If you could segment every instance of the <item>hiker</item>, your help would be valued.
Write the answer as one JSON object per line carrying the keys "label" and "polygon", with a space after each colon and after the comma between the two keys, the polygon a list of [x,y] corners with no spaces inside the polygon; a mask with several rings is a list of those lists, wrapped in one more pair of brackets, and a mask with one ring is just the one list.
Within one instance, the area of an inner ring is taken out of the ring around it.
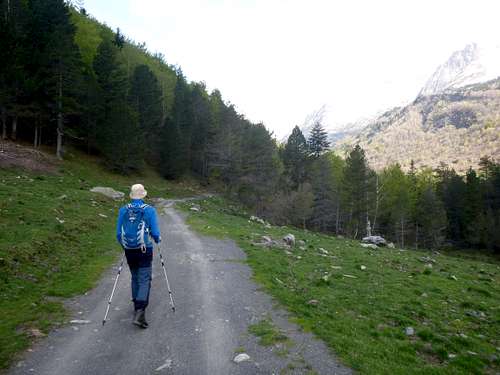
{"label": "hiker", "polygon": [[125,251],[125,255],[131,272],[131,284],[132,298],[134,305],[134,313],[133,324],[146,329],[148,326],[145,315],[145,310],[148,305],[152,275],[153,243],[151,239],[158,244],[161,242],[161,238],[155,208],[144,203],[143,199],[147,196],[147,192],[142,184],[136,184],[131,187],[130,197],[131,202],[120,208],[117,224],[117,239]]}

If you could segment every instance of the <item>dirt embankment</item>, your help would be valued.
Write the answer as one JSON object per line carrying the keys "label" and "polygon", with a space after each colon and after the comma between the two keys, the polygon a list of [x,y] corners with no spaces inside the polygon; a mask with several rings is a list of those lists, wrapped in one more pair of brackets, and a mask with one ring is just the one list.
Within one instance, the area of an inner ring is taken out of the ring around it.
{"label": "dirt embankment", "polygon": [[32,171],[52,174],[57,173],[59,162],[56,157],[30,147],[9,141],[0,141],[0,168],[11,168],[16,167]]}

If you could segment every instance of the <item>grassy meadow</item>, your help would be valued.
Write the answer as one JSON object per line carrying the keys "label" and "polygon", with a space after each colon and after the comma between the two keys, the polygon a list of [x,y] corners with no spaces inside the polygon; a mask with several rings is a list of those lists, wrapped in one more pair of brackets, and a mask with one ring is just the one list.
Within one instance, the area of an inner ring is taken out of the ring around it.
{"label": "grassy meadow", "polygon": [[[497,374],[500,370],[500,261],[489,256],[470,253],[452,253],[381,248],[374,250],[361,247],[359,242],[286,227],[270,227],[248,220],[249,215],[220,198],[212,198],[199,202],[202,211],[198,213],[189,212],[188,221],[193,228],[206,235],[233,239],[246,253],[256,281],[291,313],[294,320],[305,330],[313,332],[329,345],[342,362],[362,374]],[[286,251],[280,247],[268,248],[256,245],[264,234],[278,240],[288,233],[293,233],[298,241],[305,241]],[[188,211],[190,204],[186,203],[181,207]]]}

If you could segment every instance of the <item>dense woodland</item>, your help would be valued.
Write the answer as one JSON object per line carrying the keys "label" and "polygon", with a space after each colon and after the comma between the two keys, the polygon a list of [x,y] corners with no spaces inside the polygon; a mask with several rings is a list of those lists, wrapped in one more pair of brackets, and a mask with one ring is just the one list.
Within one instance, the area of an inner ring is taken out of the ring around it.
{"label": "dense woodland", "polygon": [[349,151],[344,160],[330,152],[326,134],[318,121],[307,140],[296,126],[286,144],[279,145],[264,125],[251,123],[216,91],[209,93],[202,82],[189,82],[180,68],[167,64],[163,55],[149,52],[144,44],[126,38],[119,30],[115,32],[90,17],[85,10],[59,0],[2,0],[0,19],[0,119],[3,139],[32,141],[35,148],[43,144],[52,145],[61,159],[68,144],[102,156],[108,168],[124,173],[140,171],[146,164],[158,170],[165,178],[176,179],[187,174],[196,176],[202,183],[215,185],[259,214],[278,224],[287,224],[357,238],[370,233],[384,235],[402,247],[433,248],[445,245],[500,250],[500,164],[484,157],[479,171],[470,170],[466,176],[460,176],[444,165],[437,169],[403,171],[399,165],[392,165],[377,173],[369,167],[363,151],[359,146]]}

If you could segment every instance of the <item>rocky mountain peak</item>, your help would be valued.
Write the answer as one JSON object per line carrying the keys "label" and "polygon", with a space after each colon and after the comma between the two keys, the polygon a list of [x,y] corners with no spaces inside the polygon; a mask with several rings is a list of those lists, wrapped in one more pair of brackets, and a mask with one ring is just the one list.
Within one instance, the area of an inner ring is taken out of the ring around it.
{"label": "rocky mountain peak", "polygon": [[464,49],[454,52],[445,63],[439,66],[426,83],[419,93],[419,97],[440,94],[450,90],[473,84],[487,81],[496,78],[500,75],[500,67],[497,63],[500,57],[500,49],[498,46],[494,47],[481,47],[474,43],[466,45]]}

